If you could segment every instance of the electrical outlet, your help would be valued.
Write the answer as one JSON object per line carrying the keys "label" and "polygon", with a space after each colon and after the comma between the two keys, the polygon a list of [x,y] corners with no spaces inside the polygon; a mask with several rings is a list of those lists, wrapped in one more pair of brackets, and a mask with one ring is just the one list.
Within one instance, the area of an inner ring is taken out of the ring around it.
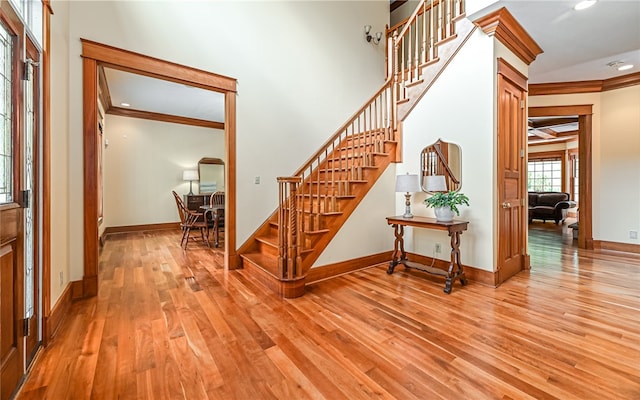
{"label": "electrical outlet", "polygon": [[630,230],[629,233],[629,238],[632,239],[638,239],[638,231],[634,230]]}
{"label": "electrical outlet", "polygon": [[254,179],[254,183],[256,184],[260,184],[260,176],[256,176]]}
{"label": "electrical outlet", "polygon": [[435,253],[441,253],[441,245],[440,243],[436,243],[435,246]]}
{"label": "electrical outlet", "polygon": [[64,282],[64,272],[60,271],[62,272],[59,272],[59,281],[60,286],[63,286]]}

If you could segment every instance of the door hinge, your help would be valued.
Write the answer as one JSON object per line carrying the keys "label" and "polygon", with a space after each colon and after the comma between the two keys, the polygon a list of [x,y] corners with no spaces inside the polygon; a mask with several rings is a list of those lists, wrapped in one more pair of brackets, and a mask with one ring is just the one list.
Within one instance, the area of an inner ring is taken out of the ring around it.
{"label": "door hinge", "polygon": [[30,206],[31,191],[29,190],[23,190],[22,192],[21,190],[22,207],[25,208],[29,208]]}
{"label": "door hinge", "polygon": [[525,101],[523,100],[522,99],[520,105],[521,109],[524,109],[525,107]]}
{"label": "door hinge", "polygon": [[523,158],[524,158],[525,154],[524,149],[520,149],[520,157]]}
{"label": "door hinge", "polygon": [[526,204],[526,200],[523,196],[523,198],[521,198],[521,206],[525,206]]}
{"label": "door hinge", "polygon": [[30,318],[26,318],[24,319],[23,320],[23,336],[25,337],[29,336],[30,332],[29,331],[30,327],[29,320],[30,322]]}

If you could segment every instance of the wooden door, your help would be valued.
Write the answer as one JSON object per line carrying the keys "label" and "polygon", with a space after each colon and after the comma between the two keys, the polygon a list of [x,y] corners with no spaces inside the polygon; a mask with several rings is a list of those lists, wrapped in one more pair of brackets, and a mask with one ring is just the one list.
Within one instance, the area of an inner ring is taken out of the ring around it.
{"label": "wooden door", "polygon": [[20,109],[22,94],[20,83],[21,75],[21,48],[24,31],[17,16],[7,2],[1,2],[0,7],[0,69],[0,84],[3,94],[0,98],[0,240],[0,400],[8,399],[16,389],[24,371],[24,343],[22,335],[22,325],[24,314],[24,266],[22,209],[20,205],[20,181],[22,165],[21,156],[21,109]]}
{"label": "wooden door", "polygon": [[526,190],[525,146],[526,140],[526,79],[503,60],[499,60],[498,67],[497,153],[498,205],[498,258],[497,263],[498,283],[503,282],[526,267],[526,231],[527,211],[525,198]]}

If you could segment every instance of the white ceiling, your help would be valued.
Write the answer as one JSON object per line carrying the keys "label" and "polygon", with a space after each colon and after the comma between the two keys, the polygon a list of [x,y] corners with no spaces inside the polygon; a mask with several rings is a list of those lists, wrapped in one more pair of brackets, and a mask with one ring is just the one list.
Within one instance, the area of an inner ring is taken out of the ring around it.
{"label": "white ceiling", "polygon": [[224,94],[212,91],[122,71],[109,68],[104,68],[112,104],[115,107],[124,107],[121,103],[129,103],[130,109],[186,117],[215,122],[224,122]]}
{"label": "white ceiling", "polygon": [[[529,71],[529,83],[543,83],[607,79],[640,71],[640,0],[600,0],[591,8],[580,11],[572,10],[578,0],[546,1],[516,0],[504,0],[499,3],[504,5],[544,51],[531,65]],[[621,72],[606,65],[613,61],[623,61],[636,65],[633,69]]]}
{"label": "white ceiling", "polygon": [[[581,11],[576,11],[572,8],[579,0],[534,1],[530,0],[501,0],[491,8],[506,6],[513,15],[544,51],[531,65],[529,71],[529,83],[542,83],[607,79],[640,71],[640,0],[599,0],[594,7]],[[224,122],[224,96],[218,93],[134,74],[105,68],[112,104],[118,108],[122,102],[130,103],[132,109],[195,118],[209,121]],[[606,65],[613,61],[622,61],[636,65],[633,69],[621,72]]]}

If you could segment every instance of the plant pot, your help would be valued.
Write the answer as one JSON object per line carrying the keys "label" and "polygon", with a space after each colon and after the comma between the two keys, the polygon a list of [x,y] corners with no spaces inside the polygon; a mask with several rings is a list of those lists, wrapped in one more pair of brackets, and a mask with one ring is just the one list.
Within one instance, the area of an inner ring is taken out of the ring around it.
{"label": "plant pot", "polygon": [[449,222],[453,221],[453,220],[455,213],[450,207],[437,207],[435,208],[434,208],[436,219],[441,222]]}

